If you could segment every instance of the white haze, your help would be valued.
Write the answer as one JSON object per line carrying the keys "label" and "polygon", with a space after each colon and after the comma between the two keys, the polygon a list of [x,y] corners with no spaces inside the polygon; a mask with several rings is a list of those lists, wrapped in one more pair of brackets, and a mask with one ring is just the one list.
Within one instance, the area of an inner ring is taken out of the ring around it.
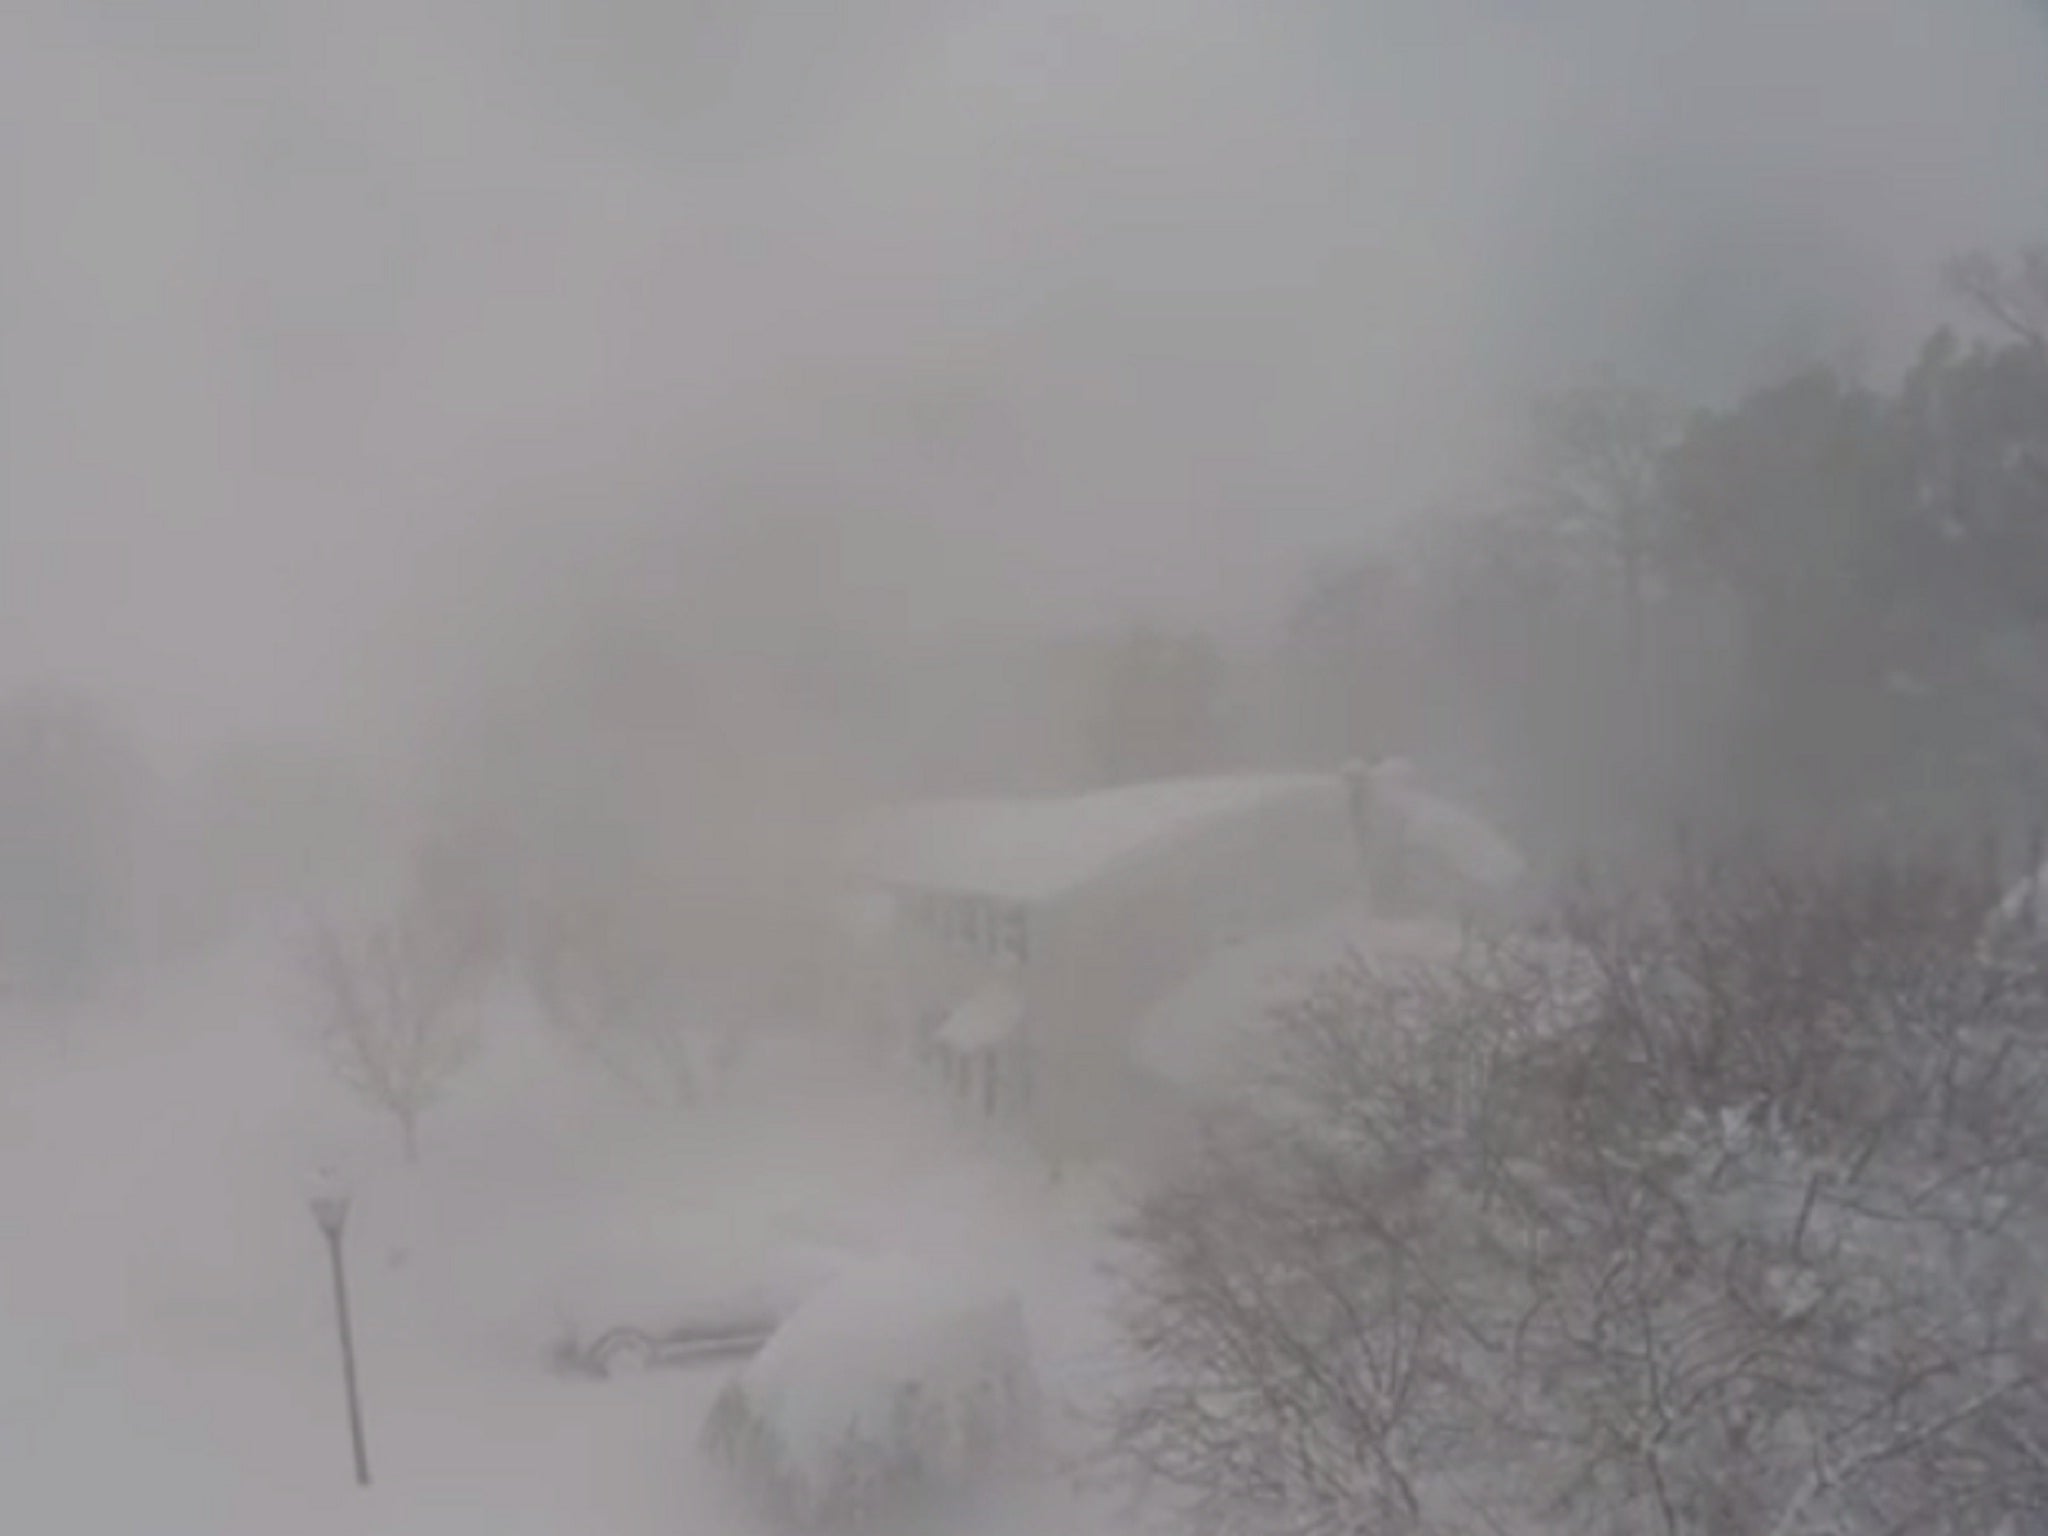
{"label": "white haze", "polygon": [[1940,259],[2035,232],[2048,208],[2048,27],[2017,0],[1481,0],[777,1],[761,4],[375,2],[327,7],[52,2],[0,22],[8,240],[1,250],[0,665],[9,684],[55,678],[101,692],[175,751],[273,728],[399,740],[517,652],[535,613],[595,601],[647,533],[795,511],[839,530],[841,599],[858,615],[948,627],[1164,610],[1224,620],[1263,610],[1308,553],[1448,498],[1483,476],[1490,428],[1529,386],[1611,365],[1681,392],[1720,392],[1786,362],[1901,344],[1937,309]]}
{"label": "white haze", "polygon": [[[1472,623],[1487,584],[1411,602],[1367,570],[1329,658],[1257,651],[1310,568],[1495,493],[1532,391],[1615,371],[1685,405],[1818,358],[1884,374],[1941,318],[1943,259],[2048,235],[2048,14],[2024,0],[19,0],[0,6],[0,1222],[0,1527],[65,1532],[727,1536],[695,1442],[717,1371],[569,1382],[548,1363],[607,1329],[701,1323],[826,1254],[983,1265],[1020,1290],[1051,1398],[1087,1402],[1112,1376],[1100,1268],[1111,1206],[1085,1166],[1055,1170],[850,1028],[895,978],[856,942],[838,878],[845,818],[885,794],[1014,792],[1104,778],[1379,747],[1353,718],[1383,708],[1473,789],[1567,851],[1671,760],[1677,784],[1781,757],[1720,747],[1725,675],[1720,606],[1684,607],[1643,670],[1616,605]],[[306,1173],[332,1159],[355,1184],[350,1240],[377,1488],[351,1484],[322,1245],[305,1211]],[[1176,720],[1102,747],[1135,654],[1139,686],[1190,678],[1223,724],[1174,764]],[[1046,1490],[1052,1508],[959,1527],[964,1536],[1130,1535]],[[1165,927],[1142,915],[1095,947],[1151,970]],[[1136,634],[1154,618],[1221,637],[1211,652]],[[1676,679],[1652,711],[1604,680]]]}

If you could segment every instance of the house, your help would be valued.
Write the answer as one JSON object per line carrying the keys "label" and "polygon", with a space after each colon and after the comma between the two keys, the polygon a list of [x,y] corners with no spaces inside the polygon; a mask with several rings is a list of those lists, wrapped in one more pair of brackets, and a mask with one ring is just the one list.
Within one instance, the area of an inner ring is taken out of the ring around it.
{"label": "house", "polygon": [[[947,801],[904,808],[864,826],[850,851],[879,960],[873,1005],[881,1029],[978,1113],[1015,1124],[1055,1162],[1093,1159],[1125,1148],[1172,1108],[1160,1100],[1171,1091],[1138,1060],[1134,1031],[1216,953],[1371,898],[1369,872],[1406,844],[1419,789],[1349,773],[1224,776],[1157,781],[1062,797]],[[1505,876],[1512,854],[1493,841],[1491,876]]]}

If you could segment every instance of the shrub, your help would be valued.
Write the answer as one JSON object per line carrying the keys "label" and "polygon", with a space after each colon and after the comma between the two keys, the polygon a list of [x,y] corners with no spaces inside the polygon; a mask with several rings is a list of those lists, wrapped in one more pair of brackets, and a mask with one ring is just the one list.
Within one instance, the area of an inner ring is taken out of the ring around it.
{"label": "shrub", "polygon": [[1988,887],[1929,863],[1877,860],[1813,870],[1742,860],[1688,870],[1646,900],[1580,900],[1567,915],[1568,948],[1513,943],[1445,971],[1347,966],[1288,1012],[1274,1080],[1214,1128],[1200,1162],[1149,1200],[1132,1227],[1124,1311],[1137,1374],[1113,1415],[1118,1458],[1214,1536],[1333,1536],[1337,1532],[1996,1532],[2048,1505],[2048,1328],[2033,1281],[2048,1250],[2048,968],[2036,950],[1981,946]]}

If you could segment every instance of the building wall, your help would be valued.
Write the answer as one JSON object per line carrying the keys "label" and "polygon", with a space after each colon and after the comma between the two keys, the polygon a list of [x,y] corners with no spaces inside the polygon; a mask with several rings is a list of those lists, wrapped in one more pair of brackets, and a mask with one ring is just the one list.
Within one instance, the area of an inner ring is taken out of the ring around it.
{"label": "building wall", "polygon": [[1361,882],[1340,785],[1327,793],[1302,791],[1215,825],[1083,889],[1045,915],[1032,965],[1032,1047],[1039,1071],[1038,1129],[1050,1152],[1077,1159],[1124,1154],[1163,1136],[1175,1110],[1172,1094],[1135,1063],[1130,1031],[1153,1004],[1193,972],[1221,945],[1299,923],[1358,894]]}
{"label": "building wall", "polygon": [[[1300,922],[1358,895],[1362,884],[1343,786],[1334,779],[1326,786],[1309,786],[1211,823],[1052,901],[1019,906],[968,893],[904,892],[892,947],[904,1035],[913,1043],[980,987],[1001,976],[1021,990],[1023,1020],[1002,1051],[1000,1116],[1021,1122],[1045,1155],[1056,1162],[1127,1156],[1168,1139],[1178,1115],[1173,1095],[1134,1061],[1130,1032],[1146,1011],[1223,945]],[[955,1079],[954,1091],[979,1102],[981,1084]]]}

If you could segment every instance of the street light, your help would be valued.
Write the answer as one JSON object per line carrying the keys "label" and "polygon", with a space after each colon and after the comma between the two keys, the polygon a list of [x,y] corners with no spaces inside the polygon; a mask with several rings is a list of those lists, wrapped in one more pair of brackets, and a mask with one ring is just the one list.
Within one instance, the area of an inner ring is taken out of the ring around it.
{"label": "street light", "polygon": [[356,1478],[358,1485],[368,1487],[371,1482],[360,1399],[343,1255],[343,1234],[351,1200],[345,1191],[332,1186],[331,1181],[308,1201],[314,1218],[326,1240],[329,1252]]}

